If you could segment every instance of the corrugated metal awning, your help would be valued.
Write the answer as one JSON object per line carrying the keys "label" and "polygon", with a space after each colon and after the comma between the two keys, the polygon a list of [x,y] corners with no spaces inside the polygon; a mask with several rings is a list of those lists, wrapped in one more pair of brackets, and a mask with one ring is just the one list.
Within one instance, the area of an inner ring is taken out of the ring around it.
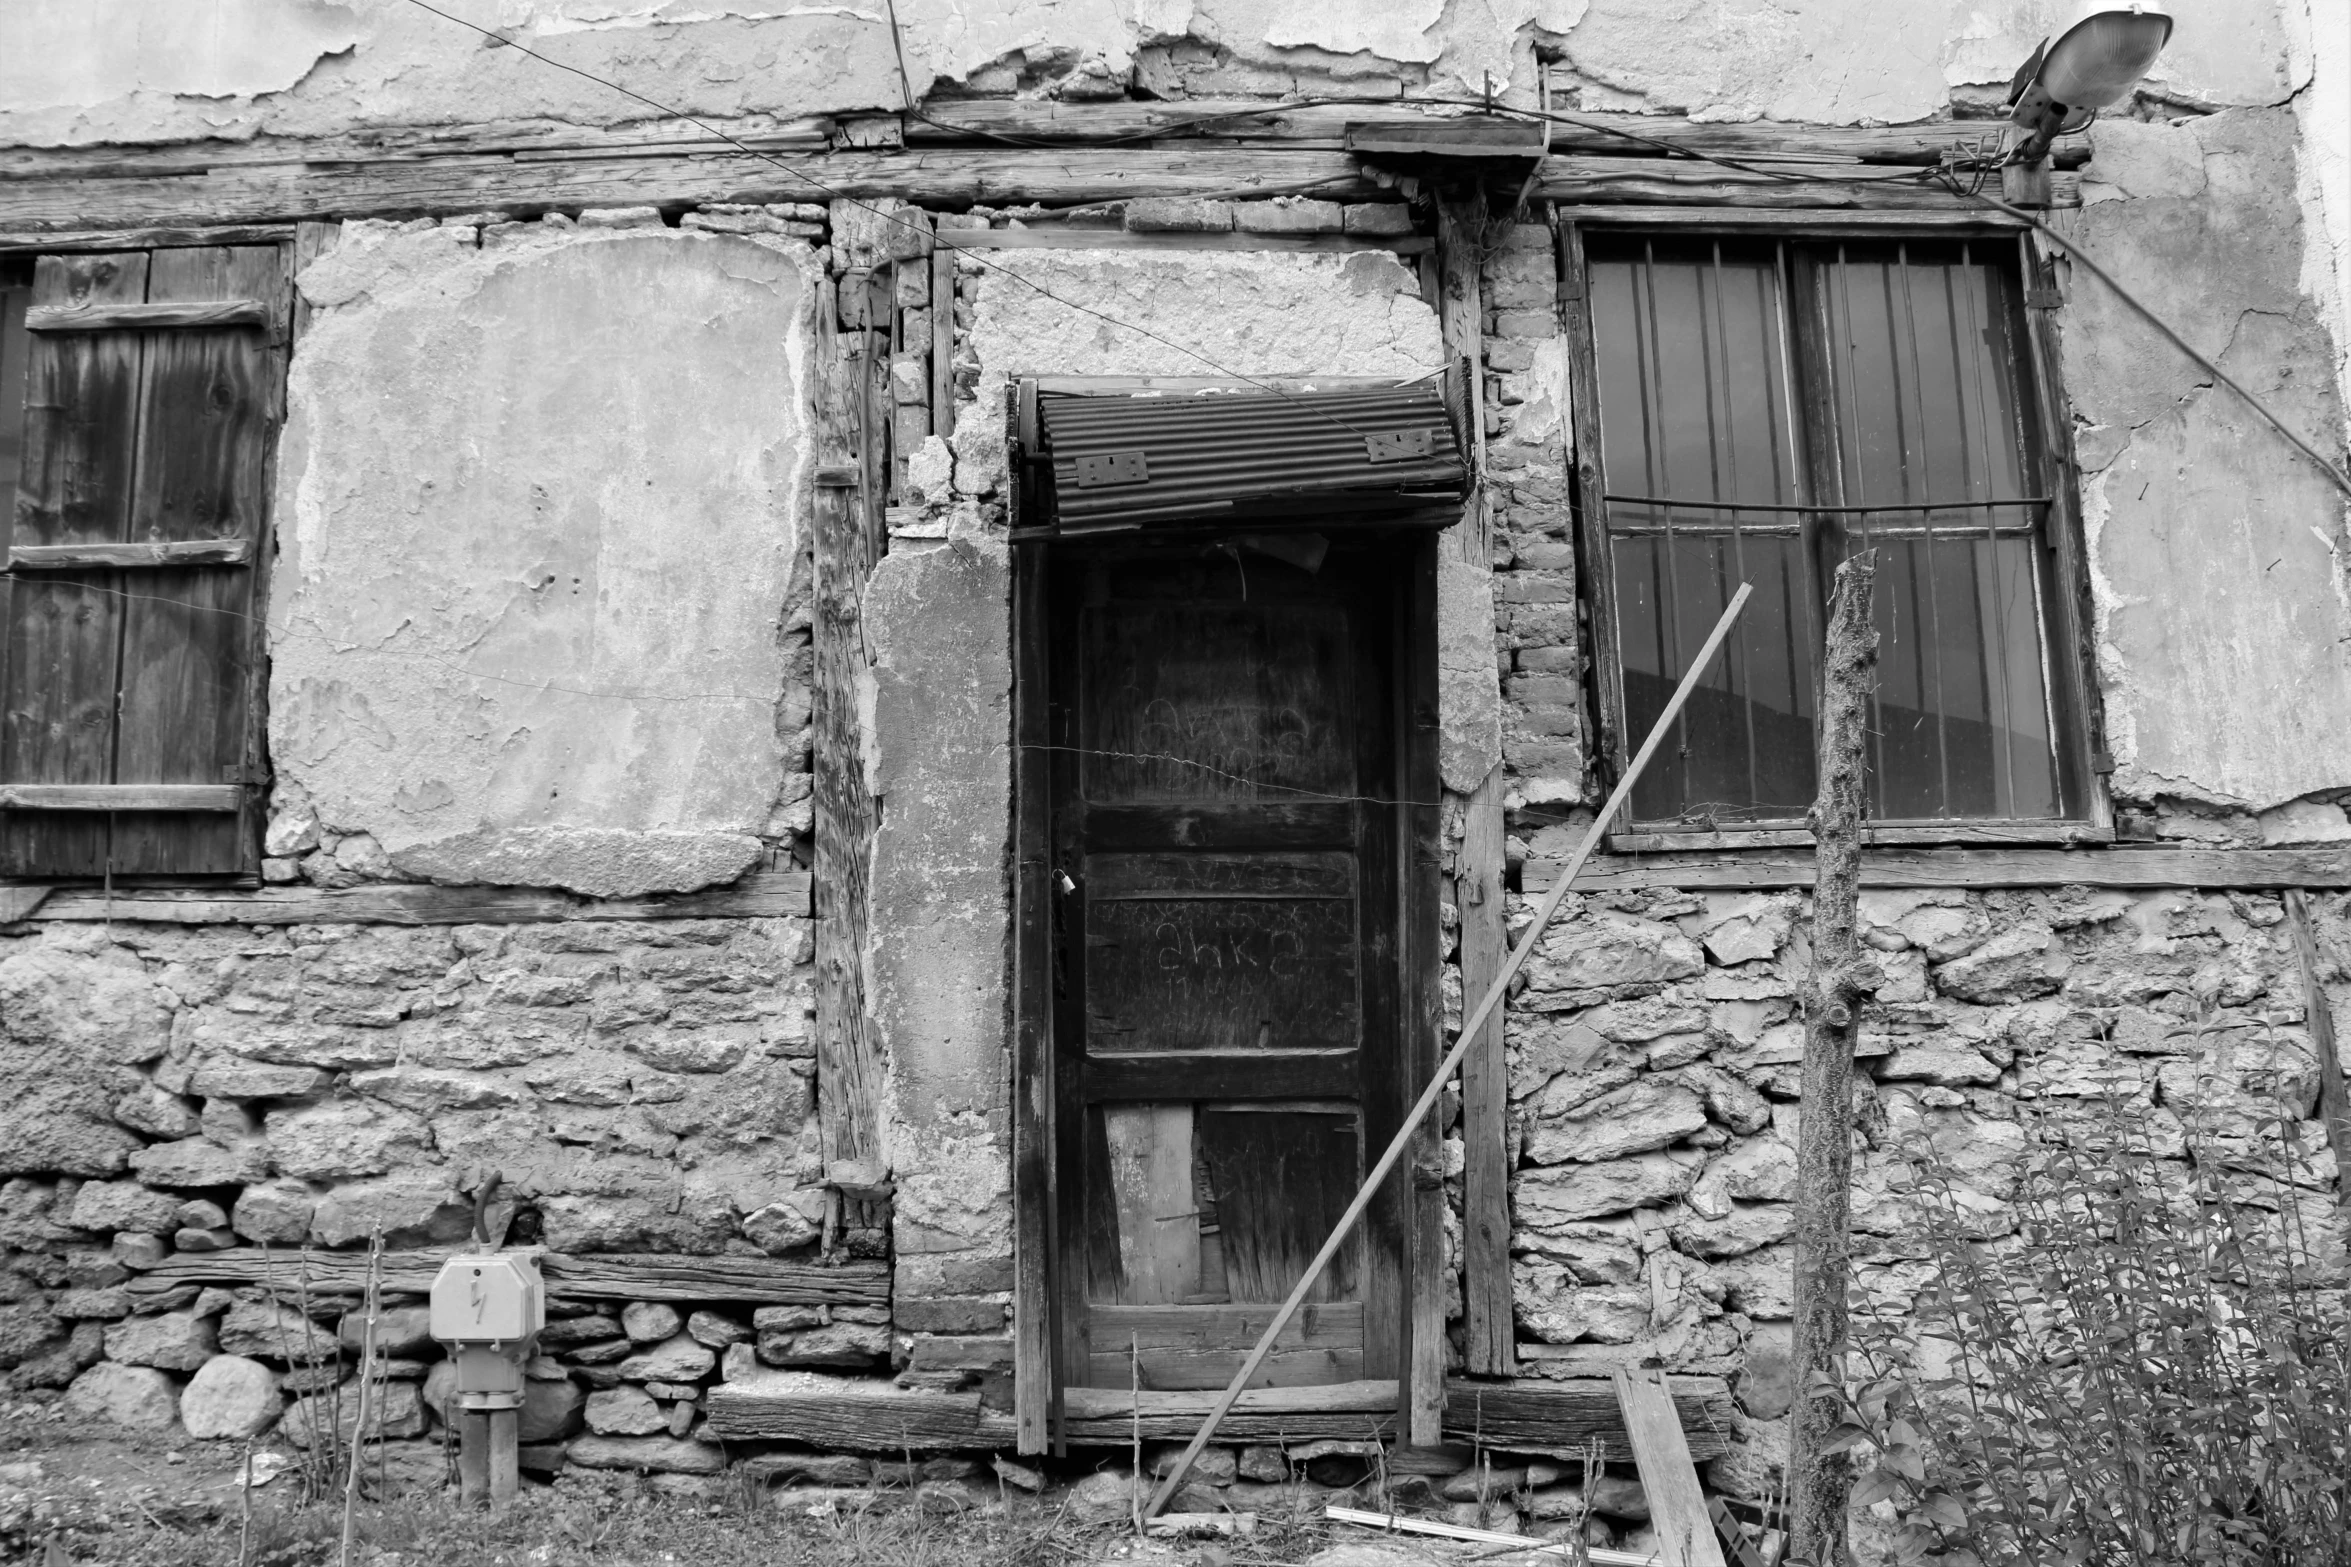
{"label": "corrugated metal awning", "polygon": [[1469,477],[1441,382],[1433,378],[1412,383],[1305,390],[1175,390],[1090,394],[1034,390],[1033,456],[1051,477],[1046,498],[1054,531],[1066,534],[1112,529],[1294,520],[1316,526],[1444,526],[1457,518]]}

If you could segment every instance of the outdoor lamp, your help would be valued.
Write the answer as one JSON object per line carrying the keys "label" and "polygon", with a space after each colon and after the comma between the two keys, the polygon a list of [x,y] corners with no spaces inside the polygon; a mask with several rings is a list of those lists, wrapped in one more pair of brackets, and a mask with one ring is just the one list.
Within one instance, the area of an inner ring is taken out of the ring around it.
{"label": "outdoor lamp", "polygon": [[2171,35],[2173,22],[2161,0],[2118,3],[2114,0],[2089,0],[2077,8],[2074,22],[2053,41],[2045,39],[2013,79],[2011,93],[2012,121],[2027,132],[2012,161],[2030,165],[2045,157],[2055,136],[2087,127],[2097,111],[2125,101],[2154,62]]}

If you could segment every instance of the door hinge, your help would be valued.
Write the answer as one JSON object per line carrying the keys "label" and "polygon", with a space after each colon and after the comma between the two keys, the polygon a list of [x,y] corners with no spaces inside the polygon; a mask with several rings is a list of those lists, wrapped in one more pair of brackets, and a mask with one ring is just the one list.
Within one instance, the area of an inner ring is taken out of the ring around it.
{"label": "door hinge", "polygon": [[2060,308],[2063,303],[2062,295],[2057,289],[2028,287],[2025,291],[2024,302],[2028,309],[2054,310]]}

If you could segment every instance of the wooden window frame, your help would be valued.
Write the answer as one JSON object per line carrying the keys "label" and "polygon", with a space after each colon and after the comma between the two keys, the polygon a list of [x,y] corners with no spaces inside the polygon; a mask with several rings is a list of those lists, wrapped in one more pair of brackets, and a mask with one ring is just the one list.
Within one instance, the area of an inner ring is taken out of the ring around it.
{"label": "wooden window frame", "polygon": [[[301,266],[323,250],[338,227],[330,222],[286,225],[245,225],[215,229],[175,228],[0,240],[0,261],[35,264],[44,257],[115,257],[193,249],[271,249],[277,253],[276,274],[257,318],[249,303],[228,311],[196,306],[135,306],[117,326],[191,326],[233,326],[263,332],[267,367],[259,459],[258,514],[246,539],[163,546],[76,546],[66,550],[14,545],[17,485],[11,482],[0,517],[0,556],[122,556],[133,564],[236,564],[253,572],[241,650],[246,688],[242,746],[235,776],[215,784],[67,786],[0,785],[0,802],[55,810],[100,787],[124,809],[223,811],[237,818],[236,864],[215,870],[117,874],[105,878],[109,886],[222,888],[259,886],[269,767],[267,752],[268,644],[266,631],[274,534],[273,511],[291,346],[307,320],[293,283]],[[13,883],[40,886],[90,883],[86,873],[29,871],[6,879]],[[13,595],[0,586],[0,636],[14,615]],[[22,422],[26,412],[21,396],[0,417]],[[8,646],[0,640],[0,667],[4,667]]]}
{"label": "wooden window frame", "polygon": [[[2051,741],[2080,783],[2075,815],[2046,819],[1982,818],[1865,828],[1864,842],[1875,845],[2086,845],[2112,842],[2115,836],[2104,716],[2095,681],[2094,628],[2070,409],[2060,377],[2055,269],[2024,226],[2004,217],[1910,213],[1563,207],[1557,212],[1562,316],[1568,336],[1573,484],[1580,587],[1589,616],[1588,696],[1599,723],[1591,752],[1602,771],[1620,777],[1633,741],[1625,732],[1624,671],[1605,509],[1597,366],[1585,240],[1589,233],[1670,235],[1677,238],[1764,237],[1799,243],[1861,238],[2009,240],[2017,246],[2019,276],[2025,288],[2032,406],[2051,505],[2043,528],[2053,584],[2043,631],[2049,649],[2056,728]],[[1628,816],[1608,840],[1612,852],[1646,853],[1810,847],[1815,839],[1801,824],[1773,823],[1698,831],[1639,831]]]}

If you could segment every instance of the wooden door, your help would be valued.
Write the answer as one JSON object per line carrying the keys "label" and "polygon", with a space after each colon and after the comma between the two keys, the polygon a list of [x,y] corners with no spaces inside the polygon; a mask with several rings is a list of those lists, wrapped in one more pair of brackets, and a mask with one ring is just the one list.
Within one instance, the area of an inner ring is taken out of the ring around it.
{"label": "wooden door", "polygon": [[[1371,542],[1333,547],[1313,572],[1246,549],[1058,553],[1048,572],[1051,883],[1056,953],[1054,1043],[1059,1362],[1064,1385],[1187,1390],[1223,1386],[1331,1229],[1396,1125],[1405,1060],[1399,929],[1402,851],[1399,649],[1405,646],[1409,546]],[[1402,1199],[1389,1195],[1315,1288],[1255,1385],[1296,1386],[1398,1376],[1404,1327]]]}

